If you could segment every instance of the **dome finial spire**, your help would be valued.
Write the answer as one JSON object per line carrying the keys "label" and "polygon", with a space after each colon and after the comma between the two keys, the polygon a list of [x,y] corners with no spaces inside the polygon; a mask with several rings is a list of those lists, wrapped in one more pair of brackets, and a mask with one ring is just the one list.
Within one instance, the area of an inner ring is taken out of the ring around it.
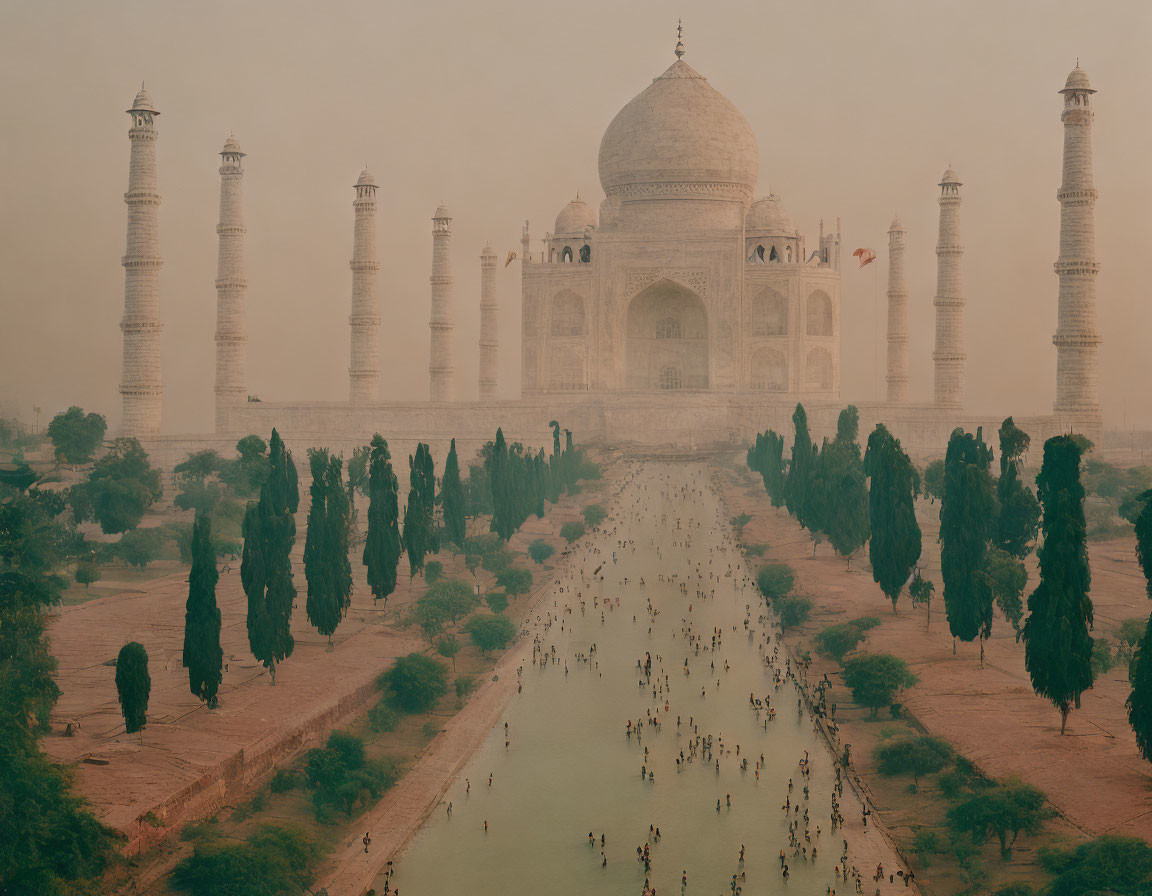
{"label": "dome finial spire", "polygon": [[682,40],[682,34],[683,30],[682,25],[682,19],[678,19],[677,36],[677,43],[674,52],[678,59],[682,58],[685,53],[685,49]]}

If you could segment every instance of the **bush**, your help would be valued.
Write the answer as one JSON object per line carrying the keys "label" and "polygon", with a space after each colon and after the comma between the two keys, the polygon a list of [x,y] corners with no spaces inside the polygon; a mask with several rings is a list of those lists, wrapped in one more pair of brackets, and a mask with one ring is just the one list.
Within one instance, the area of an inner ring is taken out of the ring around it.
{"label": "bush", "polygon": [[1094,678],[1108,673],[1116,664],[1116,659],[1113,654],[1109,638],[1102,637],[1093,639],[1092,650],[1090,658],[1090,662]]}
{"label": "bush", "polygon": [[948,824],[958,833],[970,835],[974,844],[983,844],[991,834],[999,839],[1002,858],[1008,859],[1019,834],[1036,835],[1046,819],[1054,814],[1046,805],[1044,794],[1039,789],[1018,780],[1012,779],[994,785],[968,797],[947,812]]}
{"label": "bush", "polygon": [[789,594],[795,586],[795,580],[793,572],[787,564],[781,563],[773,563],[761,567],[757,574],[757,584],[761,592],[768,600],[773,602]]}
{"label": "bush", "polygon": [[457,697],[462,699],[474,690],[477,685],[476,679],[472,676],[458,676],[455,681],[455,690]]}
{"label": "bush", "polygon": [[126,565],[135,567],[140,570],[144,569],[159,556],[163,540],[161,532],[157,529],[133,529],[124,533],[116,544],[114,549],[116,557]]}
{"label": "bush", "polygon": [[555,551],[553,547],[542,539],[535,539],[529,546],[528,553],[532,560],[537,564],[541,564],[552,556]]}
{"label": "bush", "polygon": [[1020,882],[1014,882],[995,890],[993,896],[1035,896],[1035,891],[1030,885]]}
{"label": "bush", "polygon": [[563,524],[560,534],[569,544],[582,537],[585,533],[585,528],[584,524],[578,521],[570,521]]}
{"label": "bush", "polygon": [[768,545],[764,543],[752,543],[744,546],[744,551],[747,556],[757,558],[762,557],[768,547]]}
{"label": "bush", "polygon": [[502,541],[496,533],[489,532],[465,538],[464,553],[483,557],[502,548]]}
{"label": "bush", "polygon": [[465,627],[475,645],[485,654],[491,650],[503,650],[508,646],[516,635],[517,629],[514,623],[506,617],[493,615],[491,616],[477,616],[472,618]]}
{"label": "bush", "polygon": [[304,773],[310,787],[317,820],[329,821],[331,809],[339,808],[350,818],[357,803],[376,799],[395,782],[398,776],[395,762],[388,758],[369,761],[365,759],[363,740],[344,732],[332,732],[324,748],[310,750],[305,756]]}
{"label": "bush", "polygon": [[737,530],[737,536],[739,537],[743,529],[752,519],[750,515],[746,513],[741,513],[730,520],[731,525]]}
{"label": "bush", "polygon": [[934,831],[921,829],[915,833],[910,845],[910,852],[917,856],[922,864],[926,867],[930,864],[930,856],[939,853],[941,849],[939,838]]}
{"label": "bush", "polygon": [[497,592],[486,594],[485,602],[494,614],[501,614],[507,609],[509,601],[507,595]]}
{"label": "bush", "polygon": [[779,615],[782,631],[802,625],[809,617],[812,607],[812,602],[809,598],[802,596],[790,596],[778,600],[775,605]]}
{"label": "bush", "polygon": [[1107,835],[1077,846],[1075,849],[1040,849],[1041,864],[1055,877],[1045,892],[1046,896],[1081,896],[1088,893],[1115,894],[1122,896],[1146,896],[1147,882],[1152,873],[1152,846],[1139,838]]}
{"label": "bush", "polygon": [[815,638],[815,643],[819,652],[833,658],[838,662],[842,661],[845,655],[855,649],[864,638],[863,632],[857,627],[849,623],[840,623],[828,627],[819,632]]}
{"label": "bush", "polygon": [[892,776],[910,774],[917,785],[920,776],[940,771],[950,764],[954,755],[952,747],[946,742],[940,739],[924,735],[914,737],[904,738],[879,745],[873,750],[873,756],[881,774]]}
{"label": "bush", "polygon": [[582,513],[587,526],[594,528],[600,524],[607,516],[606,510],[600,504],[591,504],[583,508]]}
{"label": "bush", "polygon": [[424,569],[424,577],[427,584],[431,585],[441,578],[443,571],[443,566],[441,562],[433,560],[426,563]]}
{"label": "bush", "polygon": [[844,665],[844,681],[852,689],[853,699],[857,704],[870,708],[872,717],[876,718],[879,709],[891,705],[902,690],[915,684],[919,679],[908,670],[904,660],[888,654],[864,654],[849,659]]}
{"label": "bush", "polygon": [[434,719],[428,719],[422,727],[422,732],[425,738],[430,739],[434,738],[441,730],[441,723]]}
{"label": "bush", "polygon": [[393,666],[379,677],[379,684],[394,694],[397,706],[406,712],[413,713],[428,711],[447,690],[445,667],[439,661],[419,653],[412,653],[397,660]]}
{"label": "bush", "polygon": [[174,870],[172,880],[174,889],[197,896],[249,896],[255,894],[299,893],[310,885],[314,868],[320,857],[321,848],[314,838],[299,828],[264,825],[243,842],[225,840],[216,832],[199,836],[192,855],[179,863]]}
{"label": "bush", "polygon": [[529,592],[532,585],[532,574],[528,569],[510,566],[497,575],[497,582],[511,597],[517,597]]}
{"label": "bush", "polygon": [[868,616],[866,617],[858,617],[848,623],[860,630],[860,631],[865,632],[881,624],[881,619],[877,617]]}
{"label": "bush", "polygon": [[275,794],[289,792],[295,789],[300,783],[300,777],[296,772],[286,769],[278,769],[270,782],[270,791]]}
{"label": "bush", "polygon": [[78,563],[74,572],[74,578],[77,583],[84,585],[86,592],[91,584],[101,580],[101,573],[99,568],[93,563],[89,561],[82,561]]}
{"label": "bush", "polygon": [[389,706],[386,700],[380,700],[369,712],[368,717],[371,728],[378,732],[392,732],[399,726],[400,715],[393,707]]}
{"label": "bush", "polygon": [[497,575],[511,565],[513,560],[511,553],[505,548],[501,548],[489,552],[482,557],[482,568]]}

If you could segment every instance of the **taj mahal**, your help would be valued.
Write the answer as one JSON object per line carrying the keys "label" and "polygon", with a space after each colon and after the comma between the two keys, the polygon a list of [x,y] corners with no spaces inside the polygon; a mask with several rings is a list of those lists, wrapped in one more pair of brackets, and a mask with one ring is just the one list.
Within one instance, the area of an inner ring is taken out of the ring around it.
{"label": "taj mahal", "polygon": [[[159,345],[162,277],[158,237],[161,199],[156,159],[158,109],[143,88],[132,105],[123,335],[122,434],[136,437],[168,467],[200,447],[230,447],[240,435],[278,428],[290,446],[324,445],[347,451],[381,431],[402,452],[425,440],[441,455],[451,437],[474,451],[500,427],[530,447],[551,444],[549,420],[561,419],[585,441],[683,451],[742,444],[767,426],[788,433],[794,404],[804,402],[816,437],[833,431],[841,400],[840,276],[842,260],[839,218],[810,238],[799,231],[776,194],[758,195],[759,152],[756,136],[742,113],[685,60],[685,45],[678,39],[671,64],[617,113],[603,134],[597,164],[604,197],[598,206],[578,196],[560,208],[552,229],[534,241],[529,221],[523,224],[520,250],[503,263],[519,260],[522,286],[520,399],[496,399],[499,313],[494,280],[499,258],[489,245],[480,250],[480,401],[455,400],[452,215],[443,204],[432,215],[428,400],[399,402],[380,396],[381,321],[376,234],[378,181],[365,169],[354,184],[347,402],[251,401],[246,387],[244,153],[233,136],[221,150],[214,434],[160,436],[163,390]],[[961,178],[950,166],[936,186],[939,212],[933,402],[909,403],[909,358],[912,351],[907,322],[910,297],[905,280],[906,230],[897,218],[888,233],[887,393],[884,402],[857,402],[864,431],[881,420],[915,453],[941,452],[952,428],[999,425],[966,407]],[[1059,187],[1061,226],[1053,299],[1058,305],[1056,401],[1051,415],[1017,420],[1038,439],[1071,429],[1096,437],[1101,433],[1095,296],[1094,191],[1091,160],[1092,87],[1078,63],[1060,91],[1065,138],[1063,182]]]}

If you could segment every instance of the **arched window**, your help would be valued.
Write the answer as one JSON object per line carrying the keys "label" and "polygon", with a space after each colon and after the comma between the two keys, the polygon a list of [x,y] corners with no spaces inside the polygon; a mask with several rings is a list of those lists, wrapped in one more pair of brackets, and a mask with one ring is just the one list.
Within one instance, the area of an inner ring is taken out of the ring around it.
{"label": "arched window", "polygon": [[788,335],[788,299],[778,291],[770,287],[764,287],[753,296],[750,312],[750,335],[759,337]]}
{"label": "arched window", "polygon": [[585,314],[585,304],[583,298],[570,290],[563,290],[552,299],[551,336],[585,336],[586,319]]}
{"label": "arched window", "polygon": [[790,264],[793,260],[793,256],[792,247],[788,246],[786,249],[786,261]]}
{"label": "arched window", "polygon": [[549,391],[581,391],[586,389],[584,362],[582,357],[571,348],[562,346],[555,353],[551,359],[551,370],[549,380]]}
{"label": "arched window", "polygon": [[808,336],[829,337],[834,336],[833,308],[831,298],[822,290],[817,290],[810,294],[807,301],[806,316],[806,332]]}
{"label": "arched window", "polygon": [[833,387],[833,366],[832,357],[827,349],[817,346],[808,352],[805,363],[805,389],[811,391],[830,391]]}
{"label": "arched window", "polygon": [[783,352],[767,347],[758,350],[752,358],[749,381],[750,389],[760,391],[787,391],[788,385],[787,359]]}
{"label": "arched window", "polygon": [[780,262],[780,257],[775,246],[773,245],[770,252],[769,259],[770,262]]}
{"label": "arched window", "polygon": [[562,252],[561,259],[561,263],[571,263],[573,259],[573,255],[571,247],[565,246]]}
{"label": "arched window", "polygon": [[680,370],[677,366],[671,365],[667,365],[662,368],[659,383],[660,388],[665,390],[678,389],[682,388],[681,374]]}
{"label": "arched window", "polygon": [[579,257],[581,263],[590,263],[590,246],[585,245],[580,248]]}
{"label": "arched window", "polygon": [[656,335],[656,339],[682,339],[680,322],[678,318],[667,317],[658,322],[657,326]]}

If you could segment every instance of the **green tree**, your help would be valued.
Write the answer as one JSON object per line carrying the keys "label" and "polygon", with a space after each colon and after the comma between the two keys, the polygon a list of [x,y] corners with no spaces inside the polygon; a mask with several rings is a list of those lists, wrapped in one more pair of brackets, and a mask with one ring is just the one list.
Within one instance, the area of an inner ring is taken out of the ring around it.
{"label": "green tree", "polygon": [[855,649],[865,639],[865,632],[861,627],[850,622],[830,625],[819,632],[814,640],[817,648],[820,652],[833,658],[838,662],[842,662],[844,656]]}
{"label": "green tree", "polygon": [[205,701],[211,710],[218,705],[218,690],[222,680],[223,653],[220,640],[221,626],[221,613],[216,600],[216,586],[219,578],[211,533],[211,520],[204,516],[197,516],[193,526],[191,551],[192,558],[185,618],[185,629],[182,657],[183,665],[188,669],[190,692]]}
{"label": "green tree", "polygon": [[782,630],[786,631],[801,625],[809,618],[813,602],[805,596],[787,596],[775,602],[774,606],[778,613]]}
{"label": "green tree", "polygon": [[419,600],[417,604],[432,605],[442,609],[444,617],[450,618],[453,624],[473,610],[478,605],[478,600],[471,586],[464,582],[456,580],[442,579],[434,583]]}
{"label": "green tree", "polygon": [[909,587],[909,595],[914,607],[923,604],[926,608],[926,630],[930,630],[931,614],[931,599],[935,589],[934,583],[929,579],[923,577],[918,566]]}
{"label": "green tree", "polygon": [[493,504],[493,513],[490,530],[496,533],[506,542],[515,531],[515,485],[510,467],[510,454],[502,430],[498,429],[493,447],[486,461],[486,471],[491,485]]}
{"label": "green tree", "polygon": [[1103,896],[1147,896],[1148,882],[1152,875],[1152,846],[1140,838],[1105,835],[1067,850],[1056,849],[1040,851],[1041,862],[1055,878],[1044,891],[1045,896],[1087,896],[1094,893]]}
{"label": "green tree", "polygon": [[52,441],[57,458],[63,462],[75,465],[88,463],[102,443],[107,429],[107,424],[104,416],[94,413],[85,414],[81,408],[74,406],[56,415],[47,426],[48,438]]}
{"label": "green tree", "polygon": [[937,459],[930,462],[925,469],[923,480],[923,493],[933,501],[938,500],[943,501],[945,490],[945,460]]}
{"label": "green tree", "polygon": [[453,438],[445,464],[441,491],[442,497],[443,514],[446,537],[451,544],[462,547],[466,538],[465,527],[465,502],[463,485],[460,476],[460,470],[455,441]]}
{"label": "green tree", "polygon": [[1043,543],[1038,552],[1040,582],[1027,601],[1029,614],[1022,632],[1025,649],[1025,662],[1036,693],[1054,703],[1061,713],[1061,735],[1065,731],[1068,714],[1074,706],[1078,709],[1082,692],[1092,686],[1093,676],[1091,665],[1093,609],[1089,593],[1091,579],[1086,544],[1083,504],[1084,490],[1080,480],[1081,447],[1073,436],[1056,436],[1045,442],[1043,463],[1037,482],[1043,513]]}
{"label": "green tree", "polygon": [[760,568],[757,574],[757,584],[760,590],[770,602],[786,596],[792,591],[795,585],[795,578],[791,567],[783,563],[770,563]]}
{"label": "green tree", "polygon": [[87,482],[72,488],[69,496],[77,522],[94,518],[106,534],[122,533],[137,526],[150,505],[163,497],[163,489],[159,472],[151,468],[148,457],[136,439],[121,438],[113,441],[111,450],[95,464]]}
{"label": "green tree", "polygon": [[1008,552],[997,547],[990,547],[986,556],[984,574],[991,588],[996,602],[1016,632],[1018,640],[1021,633],[1021,622],[1023,614],[1023,595],[1027,582],[1027,573],[1023,562]]}
{"label": "green tree", "polygon": [[1016,427],[1011,416],[1003,421],[999,431],[1000,457],[1000,477],[997,483],[997,494],[999,509],[993,540],[994,546],[1021,560],[1027,556],[1038,532],[1040,513],[1040,506],[1034,494],[1020,479],[1020,468],[1030,443],[1028,434]]}
{"label": "green tree", "polygon": [[206,449],[190,453],[185,460],[175,465],[173,472],[178,479],[187,481],[202,482],[210,476],[220,472],[223,467],[223,461],[217,452],[213,449]]}
{"label": "green tree", "polygon": [[591,504],[583,508],[582,514],[587,526],[594,528],[600,524],[606,518],[607,513],[601,505],[597,504]]}
{"label": "green tree", "polygon": [[269,474],[271,463],[268,451],[268,444],[259,436],[252,434],[240,439],[236,445],[237,459],[223,463],[219,478],[239,496],[248,497],[257,494],[259,489]]}
{"label": "green tree", "polygon": [[816,460],[816,447],[809,434],[806,413],[802,405],[798,403],[792,417],[795,435],[784,492],[786,507],[802,526],[806,526],[808,519],[808,506],[810,485]]}
{"label": "green tree", "polygon": [[98,566],[94,563],[90,561],[81,561],[76,566],[74,573],[74,578],[76,582],[85,586],[86,593],[88,592],[91,584],[101,580],[101,572]]}
{"label": "green tree", "polygon": [[310,621],[319,633],[328,637],[330,650],[332,636],[350,605],[351,577],[348,558],[350,515],[350,501],[342,483],[342,460],[330,455],[326,449],[313,449],[308,452],[312,482],[310,491],[311,499],[304,553],[304,565],[307,582],[306,612]]}
{"label": "green tree", "polygon": [[891,705],[902,690],[916,684],[918,678],[909,671],[904,660],[890,654],[862,654],[847,660],[844,664],[844,681],[852,690],[854,703],[870,708],[872,717],[876,718],[879,709]]}
{"label": "green tree", "polygon": [[870,436],[864,459],[864,468],[871,481],[868,497],[871,536],[869,554],[874,579],[892,603],[895,613],[899,595],[920,558],[922,549],[922,535],[915,513],[915,499],[919,490],[919,477],[907,454],[902,449],[900,443],[882,424],[878,424]]}
{"label": "green tree", "polygon": [[428,561],[425,565],[424,574],[425,580],[427,584],[432,585],[442,577],[443,573],[443,564],[439,561]]}
{"label": "green tree", "polygon": [[520,567],[510,566],[496,575],[497,582],[511,597],[517,597],[529,592],[532,585],[532,575],[530,570]]}
{"label": "green tree", "polygon": [[570,521],[563,524],[560,531],[560,534],[569,544],[580,538],[585,534],[585,529],[584,524],[578,521]]}
{"label": "green tree", "polygon": [[514,623],[506,617],[501,615],[474,616],[465,627],[476,647],[480,649],[482,654],[486,655],[489,650],[504,650],[515,637],[517,629]]}
{"label": "green tree", "polygon": [[435,644],[436,649],[438,654],[451,661],[453,674],[456,671],[455,658],[462,648],[455,635],[448,635],[438,639]]}
{"label": "green tree", "polygon": [[151,563],[159,557],[163,541],[163,537],[158,529],[133,529],[124,533],[114,547],[115,556],[124,564],[143,570]]}
{"label": "green tree", "polygon": [[112,854],[113,839],[71,787],[71,771],[46,757],[39,749],[38,737],[47,730],[48,716],[60,693],[53,676],[57,663],[49,651],[45,630],[48,615],[42,611],[58,602],[68,580],[58,572],[74,556],[77,540],[57,520],[65,505],[58,495],[33,489],[0,497],[0,757],[0,778],[0,891],[36,896],[99,892],[97,880]]}
{"label": "green tree", "polygon": [[438,550],[435,534],[433,530],[434,478],[431,474],[431,459],[426,445],[419,442],[415,456],[409,456],[410,474],[410,489],[404,516],[403,543],[409,559],[410,578],[423,569],[424,557]]}
{"label": "green tree", "polygon": [[431,709],[439,699],[447,693],[446,671],[443,664],[432,658],[419,653],[411,653],[406,656],[397,659],[394,665],[380,676],[379,684],[391,692],[397,705],[407,713],[425,712]]}
{"label": "green tree", "polygon": [[146,714],[149,700],[151,683],[148,667],[148,654],[141,643],[133,641],[124,645],[119,652],[116,663],[115,683],[126,727],[126,732],[130,734],[141,730],[146,724]]}
{"label": "green tree", "polygon": [[507,595],[499,592],[494,592],[485,595],[485,602],[493,613],[498,614],[504,613],[508,606],[509,602]]}
{"label": "green tree", "polygon": [[914,783],[918,785],[919,777],[938,772],[952,763],[955,754],[951,746],[941,739],[925,735],[919,735],[882,743],[874,749],[873,756],[881,774],[892,776],[908,774],[913,777]]}
{"label": "green tree", "polygon": [[267,668],[274,685],[276,664],[291,656],[295,645],[290,626],[292,608],[297,593],[293,582],[290,556],[296,533],[294,514],[298,508],[299,490],[295,466],[277,431],[273,429],[269,445],[269,471],[260,489],[260,498],[248,504],[243,523],[244,546],[241,568],[241,581],[248,600],[247,625],[249,644],[254,656]]}
{"label": "green tree", "polygon": [[387,442],[377,433],[372,439],[369,472],[369,501],[367,534],[362,562],[367,568],[367,580],[375,601],[383,598],[386,608],[388,596],[395,590],[397,582],[397,566],[403,549],[398,526],[398,482],[391,465]]}
{"label": "green tree", "polygon": [[[1144,627],[1143,636],[1133,650],[1129,665],[1129,678],[1132,689],[1126,703],[1130,725],[1133,729],[1141,755],[1147,760],[1152,761],[1152,617]],[[1139,563],[1145,576],[1148,595],[1152,599],[1152,490],[1141,494],[1142,507],[1135,521],[1136,551]]]}
{"label": "green tree", "polygon": [[370,479],[369,467],[371,459],[372,446],[357,446],[353,451],[347,467],[349,487],[353,492],[357,492],[361,495],[367,497],[369,493]]}
{"label": "green tree", "polygon": [[542,539],[537,539],[530,543],[528,550],[530,558],[537,564],[541,564],[548,559],[554,554],[554,548]]}
{"label": "green tree", "polygon": [[263,825],[245,840],[234,841],[214,832],[198,837],[191,854],[177,864],[172,875],[172,885],[176,890],[196,896],[267,896],[306,892],[322,852],[318,839],[300,828]]}
{"label": "green tree", "polygon": [[1006,860],[1011,857],[1013,846],[1021,833],[1031,836],[1039,833],[1045,820],[1054,814],[1047,806],[1042,792],[1031,785],[1015,780],[1008,780],[977,792],[949,810],[947,815],[950,826],[960,833],[970,834],[975,844],[983,844],[990,835],[995,835],[999,841],[1002,857]]}
{"label": "green tree", "polygon": [[990,635],[993,613],[992,590],[984,573],[988,543],[996,520],[996,497],[989,469],[992,453],[983,441],[980,429],[974,436],[956,428],[950,437],[945,462],[945,487],[940,516],[941,568],[944,585],[944,601],[951,634],[964,642],[980,638],[981,662],[983,658],[983,641]]}

